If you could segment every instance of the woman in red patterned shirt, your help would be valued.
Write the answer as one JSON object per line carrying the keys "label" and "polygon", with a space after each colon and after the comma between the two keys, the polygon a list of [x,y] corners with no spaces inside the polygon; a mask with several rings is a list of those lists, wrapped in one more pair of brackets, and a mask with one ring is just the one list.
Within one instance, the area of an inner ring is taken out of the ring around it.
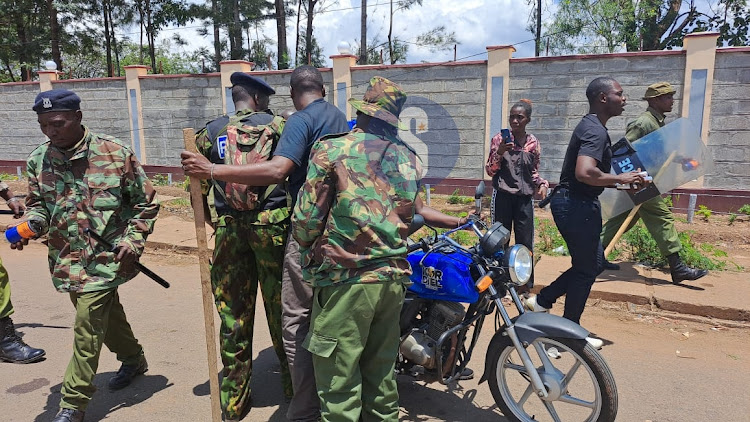
{"label": "woman in red patterned shirt", "polygon": [[[511,135],[509,139],[503,139],[502,133],[496,134],[491,141],[490,152],[486,168],[487,174],[492,177],[494,190],[492,200],[491,211],[493,221],[499,221],[507,228],[515,232],[515,243],[524,245],[533,251],[534,231],[533,204],[533,195],[546,196],[549,183],[538,174],[541,150],[538,139],[533,135],[526,132],[526,126],[531,121],[532,105],[530,100],[522,99],[510,109],[509,120]],[[533,285],[533,274],[525,289],[520,287],[519,292],[526,293]]]}

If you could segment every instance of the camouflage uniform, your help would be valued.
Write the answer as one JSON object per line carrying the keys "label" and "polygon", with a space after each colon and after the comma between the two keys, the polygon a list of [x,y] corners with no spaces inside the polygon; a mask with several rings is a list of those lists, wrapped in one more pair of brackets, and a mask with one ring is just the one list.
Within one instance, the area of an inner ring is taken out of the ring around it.
{"label": "camouflage uniform", "polygon": [[48,233],[48,258],[53,284],[58,291],[68,293],[76,309],[74,328],[74,353],[66,372],[62,387],[61,408],[84,410],[95,390],[92,380],[97,370],[102,343],[106,345],[125,365],[137,364],[143,360],[143,349],[135,338],[127,321],[116,288],[138,274],[134,268],[120,268],[120,264],[114,262],[115,254],[83,233],[88,227],[114,244],[128,244],[139,256],[144,250],[147,235],[152,231],[159,208],[154,189],[131,150],[116,139],[91,133],[86,127],[82,141],[67,151],[56,147],[49,142],[42,144],[31,153],[27,161],[27,172],[29,179],[29,193],[26,200],[26,215],[29,220],[39,221],[43,226],[42,234]]}
{"label": "camouflage uniform", "polygon": [[[313,284],[314,292],[311,329],[303,345],[312,353],[323,421],[397,420],[399,408],[394,367],[399,340],[399,315],[411,269],[406,259],[408,226],[414,215],[414,204],[420,184],[421,164],[414,150],[396,137],[367,133],[355,128],[350,134],[326,136],[315,143],[312,149],[307,179],[300,193],[292,218],[293,234],[299,243],[304,278]],[[388,80],[375,77],[365,97],[382,107],[397,102],[393,107],[399,111],[406,96]],[[371,111],[375,117],[379,118],[377,111]]]}
{"label": "camouflage uniform", "polygon": [[[0,258],[0,319],[7,317],[13,314],[14,310],[10,298],[10,287],[8,274]],[[0,192],[5,191],[9,189],[8,185],[0,180]]]}
{"label": "camouflage uniform", "polygon": [[[289,214],[285,186],[279,185],[270,195],[269,200],[276,198],[276,203],[264,202],[261,206],[262,211],[238,211],[231,208],[222,194],[223,182],[214,182],[214,185],[204,184],[204,194],[209,202],[209,207],[214,210],[215,246],[211,268],[211,277],[216,306],[221,320],[220,335],[221,356],[224,367],[220,398],[225,417],[238,418],[250,400],[250,379],[252,372],[252,345],[256,298],[259,284],[263,299],[267,321],[273,345],[281,367],[281,378],[284,394],[288,399],[293,395],[288,365],[282,342],[280,297],[282,267]],[[196,143],[199,151],[214,163],[225,164],[224,158],[220,157],[216,140],[225,133],[229,119],[224,117],[210,123],[196,135]],[[253,110],[240,110],[236,116],[250,115]],[[254,113],[256,117],[265,113]]]}

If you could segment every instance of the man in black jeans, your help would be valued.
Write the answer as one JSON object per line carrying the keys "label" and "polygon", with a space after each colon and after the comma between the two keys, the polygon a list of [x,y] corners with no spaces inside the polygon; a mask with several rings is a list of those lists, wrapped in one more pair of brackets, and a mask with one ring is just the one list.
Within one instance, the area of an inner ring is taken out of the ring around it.
{"label": "man in black jeans", "polygon": [[[603,271],[603,251],[599,236],[602,226],[601,209],[598,197],[605,187],[617,184],[646,183],[637,171],[616,175],[610,174],[611,155],[611,141],[605,125],[610,118],[620,115],[624,109],[626,98],[619,83],[610,77],[599,77],[592,81],[586,90],[590,111],[575,128],[566,152],[559,183],[560,187],[551,199],[551,210],[556,224],[567,245],[571,256],[572,266],[536,296],[526,300],[526,307],[535,312],[547,312],[558,298],[565,295],[564,317],[578,324],[596,276]],[[599,349],[603,344],[602,340],[587,336],[587,342]]]}

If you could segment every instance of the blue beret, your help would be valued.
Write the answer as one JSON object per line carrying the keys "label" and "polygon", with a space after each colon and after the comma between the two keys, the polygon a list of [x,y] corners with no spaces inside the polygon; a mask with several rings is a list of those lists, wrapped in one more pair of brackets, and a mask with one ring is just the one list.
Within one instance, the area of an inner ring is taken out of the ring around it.
{"label": "blue beret", "polygon": [[235,72],[230,76],[230,80],[233,86],[236,85],[249,86],[254,88],[262,93],[267,95],[271,95],[275,94],[275,90],[263,80],[257,77],[255,77],[243,72]]}
{"label": "blue beret", "polygon": [[37,95],[32,109],[38,114],[60,111],[75,111],[80,109],[80,104],[81,100],[78,95],[71,91],[63,89],[54,89],[52,90],[42,92]]}

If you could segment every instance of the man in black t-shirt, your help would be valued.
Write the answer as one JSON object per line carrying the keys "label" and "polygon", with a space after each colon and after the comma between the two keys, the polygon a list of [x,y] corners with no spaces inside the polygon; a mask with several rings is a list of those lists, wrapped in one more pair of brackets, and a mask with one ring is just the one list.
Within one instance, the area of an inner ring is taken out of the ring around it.
{"label": "man in black t-shirt", "polygon": [[[297,111],[290,116],[286,123],[272,159],[263,163],[231,166],[216,164],[211,172],[211,163],[202,156],[185,151],[181,154],[183,166],[188,165],[190,176],[255,186],[265,186],[283,183],[289,176],[289,190],[293,204],[307,175],[307,165],[311,148],[314,142],[325,135],[349,132],[349,127],[345,115],[334,106],[324,100],[325,90],[320,72],[312,66],[300,66],[293,71],[290,80],[290,95]],[[294,394],[287,412],[287,418],[292,421],[317,421],[321,417],[310,352],[301,346],[309,330],[312,295],[311,286],[302,279],[298,243],[289,234],[283,262],[282,288],[281,295],[283,342],[291,375]]]}
{"label": "man in black t-shirt", "polygon": [[[559,297],[566,295],[564,317],[578,324],[596,276],[603,270],[603,252],[599,236],[602,226],[601,209],[598,197],[605,187],[616,184],[645,183],[644,178],[635,171],[618,175],[610,174],[611,150],[611,141],[605,125],[610,118],[618,116],[623,112],[626,99],[618,82],[608,77],[600,77],[592,81],[586,90],[590,111],[575,128],[566,152],[559,183],[560,187],[551,199],[551,209],[556,225],[567,244],[573,266],[535,296],[527,300],[525,305],[532,311],[548,311]],[[598,349],[604,343],[599,339],[588,337],[587,341]]]}

